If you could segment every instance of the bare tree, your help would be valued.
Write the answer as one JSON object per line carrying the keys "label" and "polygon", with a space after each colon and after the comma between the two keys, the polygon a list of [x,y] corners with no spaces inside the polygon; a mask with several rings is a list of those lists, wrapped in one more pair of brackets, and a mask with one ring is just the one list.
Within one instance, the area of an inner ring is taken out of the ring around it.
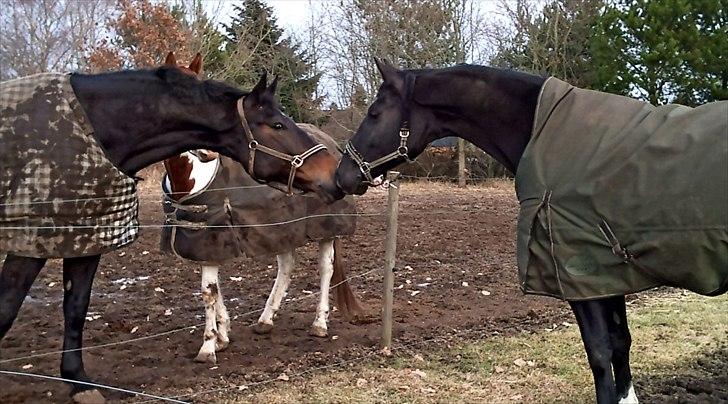
{"label": "bare tree", "polygon": [[418,1],[398,0],[343,0],[321,11],[330,26],[317,27],[327,36],[322,50],[325,68],[329,75],[323,82],[335,84],[336,93],[334,99],[339,106],[352,106],[364,94],[365,101],[369,101],[376,91],[381,80],[372,60],[376,56],[387,60],[401,67],[412,68],[441,67],[458,63],[483,61],[481,43],[483,22],[479,2],[475,0],[422,0]]}
{"label": "bare tree", "polygon": [[87,44],[94,42],[101,28],[99,24],[112,8],[112,0],[88,0],[82,1],[64,0],[40,0],[34,1],[12,0],[3,0],[0,16],[0,79],[4,80],[46,71],[73,70],[85,68],[83,53]]}
{"label": "bare tree", "polygon": [[491,25],[490,39],[497,52],[492,60],[493,64],[505,67],[522,69],[544,75],[553,75],[566,80],[577,86],[589,87],[593,80],[590,62],[589,41],[598,12],[604,5],[604,0],[551,0],[547,2],[528,0],[500,0],[499,9],[502,18]]}

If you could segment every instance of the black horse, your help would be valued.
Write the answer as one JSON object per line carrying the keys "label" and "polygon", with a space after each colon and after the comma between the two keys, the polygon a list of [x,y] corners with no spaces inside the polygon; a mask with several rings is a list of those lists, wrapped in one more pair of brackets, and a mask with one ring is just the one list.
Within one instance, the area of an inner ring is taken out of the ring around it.
{"label": "black horse", "polygon": [[[581,174],[573,172],[572,163],[599,167],[595,178],[568,198],[554,190],[521,197],[528,191],[523,182],[534,181],[528,173],[519,171],[516,183],[521,209],[519,217],[519,271],[524,292],[531,293],[528,282],[548,282],[557,290],[544,293],[568,300],[577,319],[595,383],[597,402],[602,403],[636,403],[629,361],[631,339],[627,321],[624,295],[661,284],[682,285],[635,271],[643,258],[648,260],[666,251],[644,242],[635,252],[623,241],[624,229],[613,230],[605,222],[593,227],[597,236],[589,235],[588,242],[599,246],[601,256],[613,263],[615,282],[622,282],[620,270],[639,281],[636,290],[620,293],[597,293],[598,297],[572,297],[581,286],[577,283],[576,290],[559,290],[566,276],[576,279],[592,279],[590,271],[597,271],[587,256],[561,266],[559,251],[570,247],[568,235],[563,229],[580,222],[578,215],[564,215],[556,209],[558,203],[579,203],[579,193],[598,188],[614,167],[630,167],[635,150],[625,149],[620,161],[599,165],[599,153],[578,149],[579,142],[591,136],[590,128],[600,126],[612,129],[626,123],[627,117],[598,111],[602,97],[610,97],[619,106],[637,103],[634,122],[652,122],[649,114],[655,107],[624,97],[576,89],[563,82],[510,70],[464,65],[444,69],[400,70],[375,60],[384,81],[367,115],[346,147],[346,153],[335,173],[337,184],[347,194],[363,194],[373,179],[406,160],[416,157],[435,139],[447,136],[464,138],[487,152],[513,173],[536,152],[538,145],[528,145],[547,123],[551,119],[562,122],[575,118],[585,125],[572,144],[568,142],[539,157],[562,162],[562,166],[572,170],[552,182],[569,187],[571,179]],[[706,109],[672,106],[670,116],[682,117],[707,111],[712,117],[693,126],[712,129],[708,141],[697,137],[691,129],[679,134],[681,144],[708,144],[709,150],[688,151],[699,164],[700,174],[681,174],[677,181],[708,192],[707,196],[689,195],[688,199],[697,204],[696,221],[688,223],[696,230],[702,217],[711,217],[711,242],[703,250],[701,265],[686,266],[689,273],[684,278],[693,281],[709,280],[710,285],[699,293],[717,295],[728,290],[728,230],[725,222],[728,190],[723,176],[708,184],[697,182],[699,178],[727,175],[726,151],[728,103],[716,104]],[[551,116],[557,107],[537,109],[549,79],[564,91],[553,96],[553,105],[579,105],[581,99],[592,102],[581,116]],[[619,185],[607,188],[615,197],[595,207],[605,212],[649,186],[640,182],[640,187],[621,189]],[[537,264],[559,268],[554,278],[531,276],[529,257],[534,252],[548,259]],[[617,173],[617,185],[653,168],[637,161],[638,169]],[[660,153],[666,170],[673,169],[669,145],[661,144],[650,149]],[[620,133],[614,132],[611,139],[602,138],[599,147],[610,145],[603,155],[623,146],[612,144]],[[674,251],[685,251],[680,247],[698,234],[687,232],[692,236],[681,235]],[[649,203],[638,199],[633,207],[649,210]],[[551,180],[549,171],[531,176]],[[543,245],[528,242],[538,237],[548,241]],[[673,210],[669,219],[680,218],[682,211]],[[662,142],[657,136],[644,142]],[[656,127],[667,121],[657,117]],[[715,204],[699,205],[709,199]],[[548,133],[554,139],[562,133]],[[664,183],[658,189],[666,192]],[[608,242],[601,238],[600,230]]]}
{"label": "black horse", "polygon": [[[293,189],[340,196],[333,181],[322,181],[318,173],[325,169],[334,170],[338,161],[281,111],[275,99],[275,81],[268,87],[265,74],[250,93],[212,80],[202,81],[176,67],[163,67],[155,69],[93,74],[73,74],[70,79],[72,89],[109,161],[126,175],[133,178],[140,169],[188,150],[197,149],[210,149],[239,161],[254,179],[287,189],[284,184],[292,184]],[[82,336],[93,280],[101,254],[78,257],[29,257],[16,255],[10,249],[4,261],[0,279],[0,341],[9,330],[32,284],[48,258],[63,258],[64,297],[63,308],[65,323],[61,376],[67,379],[88,382],[82,359]],[[72,397],[86,402],[103,401],[103,396],[96,390],[82,384],[72,384]],[[0,202],[10,197],[9,190],[0,188]],[[258,151],[256,159],[251,158],[253,148]],[[82,173],[64,173],[73,177]],[[2,133],[9,137],[14,133]]]}

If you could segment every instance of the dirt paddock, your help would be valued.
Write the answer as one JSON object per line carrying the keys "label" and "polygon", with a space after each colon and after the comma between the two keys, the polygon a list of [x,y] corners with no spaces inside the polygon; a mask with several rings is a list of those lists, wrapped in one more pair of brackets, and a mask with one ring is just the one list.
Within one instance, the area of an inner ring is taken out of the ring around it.
{"label": "dirt paddock", "polygon": [[[153,338],[87,350],[84,354],[86,370],[95,382],[166,396],[172,396],[259,382],[371,354],[378,344],[380,329],[381,274],[376,271],[352,280],[355,291],[377,319],[369,324],[354,325],[344,322],[335,310],[330,317],[328,339],[314,338],[307,333],[314,316],[318,287],[315,244],[300,249],[288,296],[277,316],[275,329],[268,335],[255,335],[250,328],[260,314],[276,273],[275,256],[227,263],[221,270],[221,289],[232,319],[231,345],[219,354],[217,366],[192,362],[202,341],[203,308],[199,293],[200,265],[158,253],[158,229],[144,228],[139,240],[129,247],[104,256],[95,280],[84,338],[85,347],[128,340],[191,326],[199,326]],[[571,318],[566,305],[554,299],[521,295],[517,287],[514,234],[517,206],[512,182],[504,181],[461,189],[449,185],[433,183],[405,183],[401,190],[394,316],[395,345],[412,344],[438,337],[467,339],[479,335],[513,335]],[[62,292],[60,261],[54,260],[43,270],[21,310],[15,324],[1,344],[0,361],[61,349],[63,322],[61,306]],[[361,216],[355,236],[343,240],[349,277],[382,267],[384,255],[385,216]],[[0,402],[67,402],[69,388],[62,383],[1,376]],[[59,354],[2,363],[0,369],[58,375]],[[153,189],[142,192],[141,224],[161,224],[163,218],[158,193]],[[375,189],[357,201],[359,213],[384,213],[387,192]],[[133,402],[141,399],[122,393],[103,391],[108,399]],[[204,402],[238,392],[235,388],[211,395],[198,396],[192,400]]]}

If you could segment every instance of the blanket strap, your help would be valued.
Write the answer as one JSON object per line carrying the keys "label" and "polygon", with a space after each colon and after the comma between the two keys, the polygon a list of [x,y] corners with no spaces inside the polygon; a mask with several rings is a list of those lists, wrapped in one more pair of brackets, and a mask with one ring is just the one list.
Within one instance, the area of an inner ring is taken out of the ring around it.
{"label": "blanket strap", "polygon": [[557,280],[562,300],[565,295],[560,277],[560,273],[558,264],[555,253],[554,240],[552,229],[551,206],[550,201],[552,194],[552,190],[545,190],[538,210],[545,207],[546,213],[549,241],[550,253],[554,266],[555,273]]}
{"label": "blanket strap", "polygon": [[605,220],[601,220],[603,221],[597,226],[602,233],[609,244],[611,245],[613,253],[622,259],[626,263],[632,262],[634,257],[632,253],[628,250],[626,248],[622,247],[613,231]]}

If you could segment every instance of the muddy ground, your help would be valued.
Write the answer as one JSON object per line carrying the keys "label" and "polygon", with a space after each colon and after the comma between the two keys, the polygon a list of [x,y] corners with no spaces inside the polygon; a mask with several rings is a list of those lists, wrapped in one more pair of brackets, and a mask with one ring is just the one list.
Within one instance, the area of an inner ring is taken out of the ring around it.
{"label": "muddy ground", "polygon": [[[512,183],[500,182],[485,186],[474,186],[465,190],[442,184],[406,184],[401,191],[394,315],[395,347],[407,344],[413,346],[439,336],[455,341],[496,333],[509,334],[538,329],[571,318],[566,305],[552,298],[523,296],[517,288],[514,235],[517,206]],[[260,382],[317,367],[358,358],[374,352],[379,340],[380,322],[358,325],[348,324],[334,311],[329,320],[329,338],[321,339],[307,335],[317,301],[318,277],[316,270],[316,245],[299,248],[299,257],[287,299],[309,298],[283,304],[271,335],[255,335],[250,328],[260,313],[244,314],[262,309],[276,274],[275,257],[237,260],[221,268],[221,286],[232,320],[231,343],[228,349],[219,353],[217,366],[193,362],[202,340],[202,327],[190,328],[155,338],[88,350],[83,354],[87,372],[97,382],[128,389],[169,396]],[[158,230],[146,228],[132,246],[104,256],[96,278],[84,340],[85,347],[132,339],[201,324],[204,314],[199,291],[199,265],[158,253]],[[14,326],[0,345],[0,361],[59,350],[62,343],[61,278],[60,261],[50,262],[36,281]],[[356,235],[343,240],[350,277],[382,266],[384,257],[385,216],[360,217]],[[69,388],[62,383],[1,376],[0,403],[31,402],[67,402]],[[687,374],[683,389],[675,380],[657,381],[666,387],[650,389],[655,398],[676,396],[682,401],[709,397],[715,386],[692,386]],[[352,280],[356,292],[375,316],[379,314],[382,279],[377,271]],[[0,369],[58,375],[60,354],[0,363]],[[142,193],[141,224],[161,224],[163,218],[158,195],[154,189]],[[365,213],[384,213],[387,193],[376,189],[358,200],[358,211]],[[199,403],[243,393],[234,388],[196,397]],[[103,392],[108,399],[133,402],[140,399],[123,393]],[[725,356],[718,355],[718,362],[702,365],[726,372]]]}

